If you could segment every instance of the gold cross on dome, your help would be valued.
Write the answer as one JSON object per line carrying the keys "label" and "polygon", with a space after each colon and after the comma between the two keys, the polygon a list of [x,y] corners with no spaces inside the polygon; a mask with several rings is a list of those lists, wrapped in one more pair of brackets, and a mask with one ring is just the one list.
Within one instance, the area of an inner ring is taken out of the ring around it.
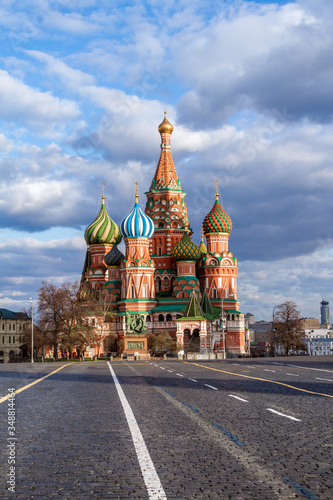
{"label": "gold cross on dome", "polygon": [[135,193],[136,203],[138,200],[138,182],[135,182],[136,188],[136,195]]}

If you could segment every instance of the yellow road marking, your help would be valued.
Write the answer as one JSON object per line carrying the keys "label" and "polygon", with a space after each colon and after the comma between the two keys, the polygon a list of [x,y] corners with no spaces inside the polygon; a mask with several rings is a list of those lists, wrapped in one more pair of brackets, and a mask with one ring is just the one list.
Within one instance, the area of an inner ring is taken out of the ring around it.
{"label": "yellow road marking", "polygon": [[60,367],[52,372],[41,378],[36,380],[33,382],[17,390],[13,393],[6,396],[0,399],[0,404],[2,403],[13,396],[14,395],[16,395],[23,391],[40,382],[49,377],[57,372],[70,364],[71,363],[68,363]]}
{"label": "yellow road marking", "polygon": [[311,391],[304,389],[303,389],[290,385],[280,382],[267,379],[260,378],[247,375],[239,374],[232,372],[230,372],[223,370],[202,365],[196,363],[185,361],[182,362],[194,365],[207,369],[224,373],[240,377],[256,380],[263,381],[275,384],[284,386],[299,391],[322,396],[333,398],[333,395],[328,395],[328,394]]}

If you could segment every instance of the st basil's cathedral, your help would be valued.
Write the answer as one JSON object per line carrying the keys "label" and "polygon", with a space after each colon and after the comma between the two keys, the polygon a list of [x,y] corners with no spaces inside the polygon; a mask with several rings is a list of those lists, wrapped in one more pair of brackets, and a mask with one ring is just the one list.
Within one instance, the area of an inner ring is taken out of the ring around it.
{"label": "st basil's cathedral", "polygon": [[[84,235],[87,247],[81,285],[81,299],[84,303],[87,293],[107,297],[112,306],[112,312],[102,334],[117,340],[128,338],[128,317],[138,318],[146,325],[145,334],[156,334],[167,331],[183,347],[184,353],[211,356],[218,353],[233,355],[245,354],[244,315],[240,312],[237,297],[237,279],[238,263],[228,246],[232,222],[220,203],[217,188],[215,204],[203,219],[201,241],[199,246],[193,242],[184,192],[176,171],[171,152],[171,137],[173,129],[165,111],[164,119],[158,128],[161,138],[161,154],[149,189],[146,193],[147,200],[144,212],[140,206],[137,192],[134,207],[117,226],[105,208],[104,188],[101,209],[96,218],[87,228]],[[137,339],[124,344],[125,351],[130,355],[145,345]],[[125,245],[125,256],[117,247],[123,238]],[[104,351],[108,349],[104,343]]]}

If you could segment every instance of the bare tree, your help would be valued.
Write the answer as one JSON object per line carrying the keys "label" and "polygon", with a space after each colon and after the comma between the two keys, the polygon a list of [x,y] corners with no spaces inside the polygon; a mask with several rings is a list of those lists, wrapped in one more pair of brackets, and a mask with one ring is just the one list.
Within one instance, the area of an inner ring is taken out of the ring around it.
{"label": "bare tree", "polygon": [[108,290],[105,290],[104,293],[100,293],[98,297],[91,304],[92,313],[97,317],[97,322],[98,328],[97,332],[98,337],[97,341],[98,351],[98,356],[100,356],[101,347],[104,341],[109,336],[109,332],[105,325],[111,321],[114,314],[113,311],[114,306],[111,295],[109,294]]}
{"label": "bare tree", "polygon": [[303,332],[300,327],[300,313],[296,304],[292,301],[286,301],[286,302],[277,306],[274,317],[273,332],[273,341],[282,346],[286,355],[288,356],[291,349],[298,349],[302,348],[302,344]]}
{"label": "bare tree", "polygon": [[83,311],[78,298],[78,289],[79,287],[77,282],[72,283],[66,282],[59,286],[51,283],[43,282],[38,292],[38,300],[39,328],[44,335],[47,342],[53,344],[54,356],[56,358],[59,343],[70,354],[75,346],[80,353],[84,350],[84,346],[94,341],[96,337],[83,316]]}

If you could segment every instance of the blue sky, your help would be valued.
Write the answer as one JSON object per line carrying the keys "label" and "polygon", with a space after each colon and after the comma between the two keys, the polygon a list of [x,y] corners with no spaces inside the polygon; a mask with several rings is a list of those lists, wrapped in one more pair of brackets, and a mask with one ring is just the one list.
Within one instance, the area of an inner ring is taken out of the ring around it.
{"label": "blue sky", "polygon": [[318,316],[321,296],[330,301],[333,272],[332,188],[333,38],[333,4],[328,1],[308,0],[269,2],[181,0],[162,3],[156,0],[137,1],[77,0],[2,0],[0,8],[0,278],[0,306],[17,311],[28,305],[30,296],[35,298],[42,279],[57,282],[80,279],[85,251],[83,231],[98,214],[103,180],[109,214],[119,224],[134,201],[134,181],[139,181],[141,207],[145,205],[144,192],[148,189],[158,161],[160,140],[157,128],[162,119],[166,99],[169,119],[173,124],[172,150],[177,171],[185,191],[194,241],[199,242],[201,222],[213,204],[215,179],[219,179],[220,191],[225,208],[233,220],[230,248],[240,261],[238,288],[242,311],[254,313],[257,319],[270,319],[273,306],[289,299],[295,300],[304,316]]}

